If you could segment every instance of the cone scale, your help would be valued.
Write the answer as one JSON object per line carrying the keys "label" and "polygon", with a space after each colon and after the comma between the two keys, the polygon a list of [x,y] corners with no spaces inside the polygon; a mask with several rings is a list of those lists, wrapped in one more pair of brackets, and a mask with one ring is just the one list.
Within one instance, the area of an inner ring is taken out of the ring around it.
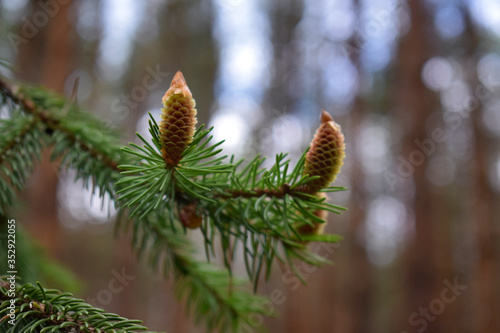
{"label": "cone scale", "polygon": [[311,176],[318,176],[321,177],[306,184],[306,188],[309,193],[315,193],[324,188],[329,186],[335,179],[341,168],[345,154],[345,147],[344,138],[339,125],[334,122],[330,114],[322,109],[321,119],[321,123],[311,143],[311,146],[307,154],[304,169],[304,174]]}
{"label": "cone scale", "polygon": [[[321,123],[315,134],[305,158],[304,173],[310,176],[319,176],[319,178],[308,183],[301,189],[307,192],[313,194],[319,198],[326,198],[325,193],[319,192],[322,189],[329,186],[335,179],[341,168],[345,154],[345,147],[344,138],[339,125],[334,122],[332,116],[322,109],[321,119]],[[313,214],[322,219],[324,223],[313,222],[312,225],[308,224],[303,224],[296,229],[302,235],[318,235],[322,234],[326,225],[327,211],[323,210],[316,210]]]}
{"label": "cone scale", "polygon": [[165,94],[162,100],[163,105],[161,119],[159,126],[160,137],[159,137],[162,148],[162,156],[168,166],[173,167],[178,164],[184,151],[192,141],[195,131],[195,126],[197,122],[196,115],[195,102],[183,76],[179,70],[175,75],[171,83],[170,87]]}

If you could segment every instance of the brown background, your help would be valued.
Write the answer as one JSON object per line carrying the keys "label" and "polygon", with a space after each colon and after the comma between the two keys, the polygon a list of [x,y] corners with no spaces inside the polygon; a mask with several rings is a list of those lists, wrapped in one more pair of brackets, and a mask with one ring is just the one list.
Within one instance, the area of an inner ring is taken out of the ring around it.
{"label": "brown background", "polygon": [[[329,199],[350,209],[341,216],[330,217],[328,230],[345,236],[340,246],[320,248],[336,265],[317,269],[303,266],[308,286],[300,286],[276,266],[270,282],[261,284],[259,293],[271,295],[281,316],[264,320],[272,332],[442,332],[473,333],[500,332],[499,246],[500,174],[500,69],[498,24],[482,21],[477,11],[495,11],[485,5],[455,1],[410,1],[376,6],[354,0],[335,13],[337,2],[319,1],[316,7],[324,9],[331,25],[321,26],[318,11],[304,1],[253,2],[262,18],[252,23],[267,44],[268,58],[255,60],[264,67],[265,81],[258,86],[260,107],[243,142],[234,151],[242,156],[260,150],[272,158],[272,147],[282,147],[278,130],[291,131],[284,118],[304,123],[302,142],[292,149],[292,159],[306,147],[317,125],[321,106],[331,112],[346,134],[347,158],[337,184],[350,189]],[[106,0],[54,1],[41,2],[58,9],[44,22],[39,1],[0,6],[3,32],[0,44],[0,56],[16,64],[15,78],[45,85],[69,96],[76,76],[80,76],[78,103],[108,121],[102,124],[123,130],[127,141],[133,138],[137,123],[144,113],[157,107],[173,73],[181,68],[196,99],[201,123],[206,123],[221,109],[227,108],[220,79],[225,63],[224,30],[216,25],[221,16],[232,18],[245,0],[144,2],[137,24],[125,41],[131,48],[123,50],[123,45],[105,43],[108,32],[128,28],[131,22],[110,23]],[[102,305],[106,310],[142,320],[152,330],[175,332],[200,332],[172,295],[171,283],[160,278],[132,254],[126,237],[113,237],[113,221],[93,220],[89,214],[76,217],[69,212],[85,207],[65,207],[58,194],[69,179],[49,162],[47,152],[23,195],[24,205],[17,219],[60,262],[74,272],[82,284],[76,295],[88,299],[103,295],[115,273],[123,270],[134,278]],[[113,103],[142,83],[148,69],[158,66],[171,75],[124,113],[114,113]],[[127,58],[116,66],[100,61],[104,49],[118,60],[126,50]],[[451,291],[448,285],[456,283],[467,288]],[[39,25],[30,32],[27,21]],[[232,95],[231,105],[238,105],[238,98]],[[386,53],[386,62],[376,62]]]}

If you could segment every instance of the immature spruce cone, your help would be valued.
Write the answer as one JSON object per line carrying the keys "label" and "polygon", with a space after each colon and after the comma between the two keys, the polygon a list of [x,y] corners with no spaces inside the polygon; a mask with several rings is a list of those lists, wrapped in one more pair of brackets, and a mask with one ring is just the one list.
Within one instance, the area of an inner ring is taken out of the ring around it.
{"label": "immature spruce cone", "polygon": [[163,105],[161,119],[159,126],[160,137],[159,137],[162,148],[162,155],[167,165],[172,166],[177,165],[183,152],[192,141],[197,121],[196,116],[195,102],[183,76],[179,70],[174,77],[169,88],[162,99]]}
{"label": "immature spruce cone", "polygon": [[182,224],[186,227],[190,229],[195,229],[201,226],[202,222],[202,217],[196,213],[196,207],[194,204],[190,204],[188,205],[183,206],[179,213],[179,217]]}
{"label": "immature spruce cone", "polygon": [[324,188],[334,181],[341,168],[345,154],[345,149],[344,138],[339,125],[334,122],[332,116],[322,109],[321,124],[316,132],[310,148],[306,156],[304,174],[311,176],[319,176],[321,177],[306,184],[306,190],[310,193],[315,193]]}

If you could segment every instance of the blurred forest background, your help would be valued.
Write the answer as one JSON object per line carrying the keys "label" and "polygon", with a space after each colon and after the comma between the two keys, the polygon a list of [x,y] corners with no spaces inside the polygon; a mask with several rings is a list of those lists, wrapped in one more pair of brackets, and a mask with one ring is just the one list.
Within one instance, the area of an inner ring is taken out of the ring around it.
{"label": "blurred forest background", "polygon": [[[197,102],[200,123],[214,124],[216,140],[226,139],[225,151],[241,157],[260,153],[273,159],[275,152],[288,152],[295,162],[312,139],[322,107],[331,113],[346,135],[347,157],[336,185],[349,187],[349,191],[332,194],[331,201],[349,208],[342,216],[330,216],[327,230],[345,236],[340,246],[318,248],[336,265],[318,269],[302,266],[308,284],[306,288],[276,266],[270,281],[259,287],[260,294],[283,293],[275,305],[281,317],[263,320],[272,332],[350,332],[354,333],[417,332],[500,332],[500,55],[500,2],[496,0],[381,0],[371,1],[311,0],[211,0],[144,1],[122,0],[2,0],[0,7],[0,56],[17,66],[14,76],[31,83],[39,83],[70,96],[78,77],[77,102],[102,117],[102,131],[119,130],[129,140],[134,140],[134,131],[146,132],[146,113],[160,114],[160,101],[175,71],[181,69]],[[72,172],[59,172],[46,153],[24,195],[25,204],[17,219],[53,257],[73,271],[80,282],[75,294],[120,315],[144,320],[149,329],[173,332],[203,332],[185,314],[185,305],[175,301],[170,283],[152,272],[146,264],[136,261],[127,239],[113,237],[114,210],[102,209],[100,200],[74,182]],[[124,271],[133,278],[109,298],[100,297],[114,275]]]}

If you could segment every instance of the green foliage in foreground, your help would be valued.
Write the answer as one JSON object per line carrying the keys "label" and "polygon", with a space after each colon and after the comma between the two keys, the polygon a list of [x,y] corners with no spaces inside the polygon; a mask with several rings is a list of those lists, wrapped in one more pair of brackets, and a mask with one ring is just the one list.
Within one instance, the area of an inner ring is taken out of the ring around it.
{"label": "green foliage in foreground", "polygon": [[[132,145],[122,149],[117,134],[102,128],[98,119],[62,97],[41,87],[11,85],[0,77],[0,214],[9,216],[14,212],[19,190],[23,189],[44,149],[53,148],[52,159],[63,168],[74,168],[79,179],[102,195],[109,194],[121,212],[117,229],[132,235],[132,246],[141,258],[146,258],[153,269],[160,269],[166,277],[173,276],[175,280],[175,292],[179,299],[187,300],[188,308],[196,322],[203,322],[208,330],[236,331],[242,327],[252,328],[250,319],[254,314],[270,316],[267,300],[251,292],[251,283],[233,276],[230,266],[238,252],[242,253],[248,275],[255,289],[262,273],[269,276],[275,258],[300,276],[295,264],[296,259],[318,266],[329,261],[307,249],[307,241],[338,242],[341,237],[334,235],[301,235],[296,228],[324,221],[313,213],[319,209],[337,213],[344,208],[329,203],[323,198],[302,191],[303,186],[315,178],[303,174],[304,155],[293,168],[285,153],[277,155],[274,165],[267,169],[262,166],[265,159],[258,157],[247,163],[223,155],[219,143],[211,144],[210,131],[201,126],[176,167],[168,168],[161,156],[157,122],[150,119],[151,143],[139,135],[144,145]],[[0,327],[9,327],[10,332],[67,332],[76,327],[82,332],[132,332],[146,329],[139,322],[108,314],[64,293],[29,284],[17,287],[14,299],[18,318],[15,329],[5,325],[10,300],[7,284],[3,279],[0,311],[2,315]],[[225,268],[219,268],[212,264],[195,260],[183,218],[186,214],[202,220],[197,232],[201,232],[208,261],[214,257],[218,248],[222,249]],[[336,192],[344,189],[339,187],[327,187],[322,192]]]}
{"label": "green foliage in foreground", "polygon": [[[146,331],[146,327],[140,325],[141,321],[137,320],[130,320],[111,313],[106,313],[105,310],[94,307],[83,300],[74,297],[69,293],[63,293],[57,290],[44,288],[40,283],[19,285],[3,276],[0,280],[0,332],[11,333],[38,332],[42,333],[57,332],[82,332],[95,333],[104,332],[109,333]],[[11,281],[13,282],[13,288],[11,289]]]}

